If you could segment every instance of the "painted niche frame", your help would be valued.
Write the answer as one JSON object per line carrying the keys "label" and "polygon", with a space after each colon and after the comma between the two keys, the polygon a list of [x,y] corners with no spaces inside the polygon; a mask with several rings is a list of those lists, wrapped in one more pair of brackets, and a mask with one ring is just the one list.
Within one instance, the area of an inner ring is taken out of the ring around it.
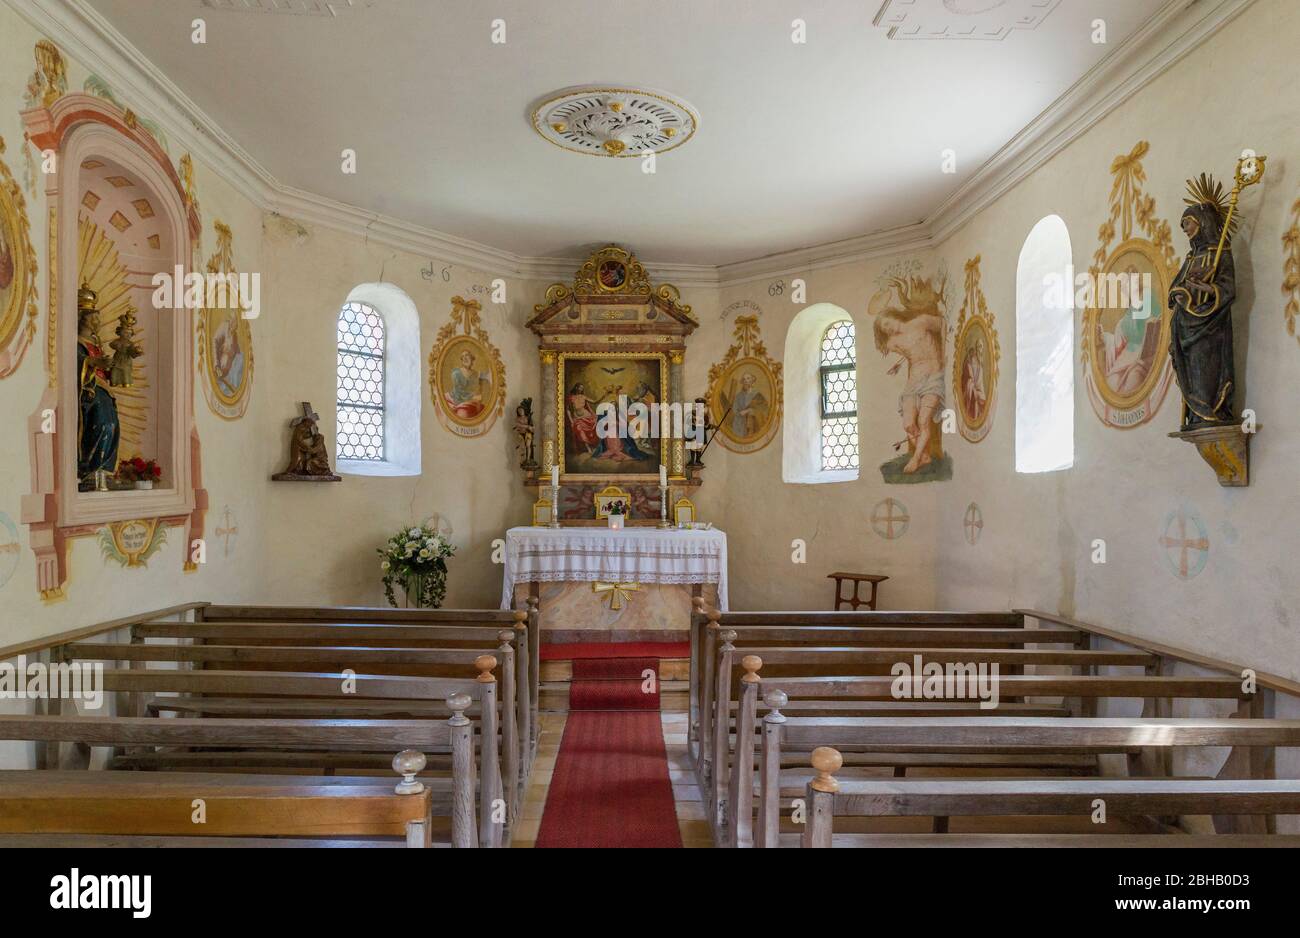
{"label": "painted niche frame", "polygon": [[[1155,199],[1141,190],[1146,177],[1142,162],[1150,147],[1148,141],[1139,141],[1129,153],[1117,156],[1111,164],[1110,214],[1099,230],[1099,244],[1088,273],[1093,293],[1082,316],[1081,349],[1084,382],[1093,410],[1104,425],[1118,429],[1131,429],[1149,422],[1159,410],[1173,381],[1173,367],[1168,351],[1173,320],[1166,305],[1170,284],[1178,268],[1169,224],[1155,216]],[[1126,391],[1114,388],[1107,372],[1119,364],[1113,349],[1122,320],[1135,321],[1131,309],[1124,312],[1107,333],[1107,318],[1117,309],[1108,305],[1112,286],[1130,272],[1151,275],[1151,287],[1144,310],[1142,339],[1138,344],[1137,357],[1123,369],[1125,381],[1136,368],[1146,368],[1135,387]],[[1154,332],[1149,321],[1153,304],[1160,304],[1160,324]]]}
{"label": "painted niche frame", "polygon": [[[735,341],[721,360],[709,368],[707,400],[711,415],[718,421],[717,435],[724,447],[735,453],[752,453],[762,450],[774,439],[781,425],[783,405],[783,387],[782,364],[769,356],[760,336],[760,329],[757,316],[739,316],[735,321],[733,336]],[[746,391],[743,378],[755,375],[754,386],[762,380],[772,397],[766,401],[766,413],[751,432],[737,433],[737,415],[733,413],[737,397]]]}
{"label": "painted niche frame", "polygon": [[[959,431],[964,439],[973,443],[981,442],[990,432],[995,416],[1000,365],[1000,345],[993,315],[988,309],[980,283],[981,254],[976,256],[965,263],[965,297],[959,313],[954,342],[952,382],[957,405]],[[978,392],[982,404],[971,405],[968,399],[968,390]]]}
{"label": "painted niche frame", "polygon": [[[33,472],[31,493],[24,497],[22,520],[29,528],[29,541],[36,557],[37,590],[46,601],[63,598],[68,575],[68,541],[128,522],[185,527],[181,564],[186,573],[197,569],[187,547],[203,537],[207,492],[202,486],[200,443],[194,419],[194,318],[175,290],[172,307],[152,310],[157,313],[156,364],[148,379],[163,392],[151,417],[158,421],[159,457],[165,468],[165,483],[149,491],[79,492],[77,484],[78,375],[77,370],[77,293],[81,278],[81,190],[93,163],[111,162],[130,176],[150,200],[151,216],[167,237],[165,270],[191,271],[200,229],[198,210],[163,148],[135,114],[103,96],[65,92],[53,83],[37,104],[20,114],[28,140],[37,153],[55,152],[55,171],[45,175],[49,251],[46,368],[49,382],[28,424]],[[37,61],[60,54],[50,43],[37,44]],[[62,71],[61,57],[54,72]]]}
{"label": "painted niche frame", "polygon": [[[507,387],[504,362],[480,322],[481,303],[454,295],[450,320],[439,330],[429,357],[428,380],[436,414],[444,428],[459,437],[474,438],[486,434],[504,411]],[[458,385],[461,381],[475,383],[476,391],[463,400],[459,399],[470,389]],[[472,357],[470,365],[457,368],[453,365],[465,355]],[[484,362],[487,370],[478,370],[477,362]]]}
{"label": "painted niche frame", "polygon": [[576,484],[605,481],[615,478],[621,482],[658,482],[657,465],[674,466],[671,456],[673,439],[662,429],[657,441],[658,462],[654,471],[644,473],[570,472],[567,463],[567,401],[568,389],[567,373],[569,360],[656,361],[659,365],[659,378],[660,404],[670,395],[669,354],[658,352],[588,351],[559,352],[556,356],[555,435],[557,461],[563,481]]}
{"label": "painted niche frame", "polygon": [[[31,240],[29,220],[21,187],[12,175],[6,163],[0,158],[0,379],[12,375],[20,365],[37,332],[37,282],[38,260]],[[5,140],[0,136],[0,156],[6,152]]]}

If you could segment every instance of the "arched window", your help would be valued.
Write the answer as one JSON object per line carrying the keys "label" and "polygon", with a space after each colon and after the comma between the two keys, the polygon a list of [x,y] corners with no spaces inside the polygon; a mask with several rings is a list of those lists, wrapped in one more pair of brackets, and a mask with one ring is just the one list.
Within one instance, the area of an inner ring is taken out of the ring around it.
{"label": "arched window", "polygon": [[349,295],[337,317],[336,456],[338,471],[358,475],[418,475],[421,471],[420,429],[421,383],[419,354],[420,344],[418,311],[407,294],[391,284],[373,283],[358,286]]}
{"label": "arched window", "polygon": [[821,466],[823,471],[858,469],[858,443],[855,328],[852,320],[840,320],[827,327],[822,339],[819,375],[821,392]]}
{"label": "arched window", "polygon": [[787,483],[815,484],[857,480],[859,471],[856,381],[856,336],[853,322],[847,310],[830,303],[814,303],[803,310],[792,320],[786,335],[783,366],[785,412],[782,427],[782,478]]}
{"label": "arched window", "polygon": [[1072,253],[1069,232],[1060,216],[1052,215],[1041,219],[1028,235],[1020,253],[1017,274],[1016,342],[1017,358],[1016,383],[1016,472],[1029,473],[1053,471],[1072,467],[1074,459],[1074,321],[1072,299],[1074,287],[1071,277]]}
{"label": "arched window", "polygon": [[385,361],[386,339],[383,319],[373,307],[356,301],[345,303],[338,317],[337,408],[336,436],[338,459],[382,462],[385,454]]}

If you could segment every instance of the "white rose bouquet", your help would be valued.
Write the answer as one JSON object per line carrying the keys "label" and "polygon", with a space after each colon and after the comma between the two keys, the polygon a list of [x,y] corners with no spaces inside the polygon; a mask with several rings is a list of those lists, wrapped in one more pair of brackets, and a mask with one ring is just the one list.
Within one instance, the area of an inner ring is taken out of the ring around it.
{"label": "white rose bouquet", "polygon": [[427,523],[402,530],[390,538],[379,551],[386,597],[392,606],[397,606],[394,590],[395,585],[401,585],[405,591],[407,605],[425,608],[438,608],[445,598],[447,569],[445,560],[455,554],[456,547]]}

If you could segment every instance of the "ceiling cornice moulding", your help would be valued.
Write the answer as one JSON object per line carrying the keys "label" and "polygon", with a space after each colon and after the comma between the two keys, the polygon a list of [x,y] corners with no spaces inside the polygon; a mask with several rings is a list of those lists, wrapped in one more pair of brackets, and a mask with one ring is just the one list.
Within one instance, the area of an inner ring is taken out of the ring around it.
{"label": "ceiling cornice moulding", "polygon": [[[729,286],[936,247],[1164,71],[1249,7],[1256,0],[1170,0],[1137,31],[1097,64],[993,156],[921,223],[718,266],[643,262],[656,278],[686,287]],[[570,279],[582,258],[527,257],[336,201],[280,183],[85,0],[3,0],[38,31],[47,36],[82,65],[109,81],[136,110],[161,121],[178,146],[215,172],[259,208],[419,255],[497,275],[549,281]]]}

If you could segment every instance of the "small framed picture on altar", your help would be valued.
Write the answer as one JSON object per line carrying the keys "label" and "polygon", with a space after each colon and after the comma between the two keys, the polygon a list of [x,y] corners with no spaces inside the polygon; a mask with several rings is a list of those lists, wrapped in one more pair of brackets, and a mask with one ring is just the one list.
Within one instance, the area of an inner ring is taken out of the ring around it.
{"label": "small framed picture on altar", "polygon": [[609,485],[594,495],[595,518],[600,519],[607,519],[612,510],[616,505],[622,509],[618,512],[626,518],[630,515],[631,498],[628,492],[614,485]]}
{"label": "small framed picture on altar", "polygon": [[673,510],[674,523],[679,527],[694,525],[696,518],[696,513],[694,504],[688,499],[684,497],[679,499],[674,503]]}
{"label": "small framed picture on altar", "polygon": [[544,526],[549,525],[552,519],[553,505],[549,499],[540,499],[533,503],[532,512],[532,526]]}

